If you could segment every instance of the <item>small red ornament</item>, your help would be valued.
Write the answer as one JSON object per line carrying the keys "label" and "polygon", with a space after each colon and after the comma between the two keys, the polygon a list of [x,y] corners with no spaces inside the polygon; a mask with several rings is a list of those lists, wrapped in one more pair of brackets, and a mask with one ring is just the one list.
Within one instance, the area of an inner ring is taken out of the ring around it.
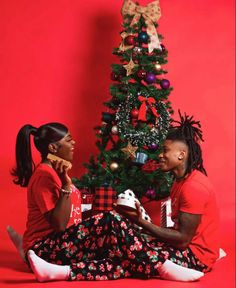
{"label": "small red ornament", "polygon": [[146,77],[147,73],[144,69],[141,69],[137,71],[137,75],[140,79],[144,79]]}
{"label": "small red ornament", "polygon": [[135,43],[135,37],[132,35],[130,35],[126,37],[125,40],[125,45],[134,45]]}
{"label": "small red ornament", "polygon": [[110,76],[111,78],[111,80],[116,81],[120,80],[119,79],[119,76],[116,72],[112,71]]}
{"label": "small red ornament", "polygon": [[133,119],[137,119],[139,114],[139,110],[137,108],[133,108],[130,113],[130,114]]}

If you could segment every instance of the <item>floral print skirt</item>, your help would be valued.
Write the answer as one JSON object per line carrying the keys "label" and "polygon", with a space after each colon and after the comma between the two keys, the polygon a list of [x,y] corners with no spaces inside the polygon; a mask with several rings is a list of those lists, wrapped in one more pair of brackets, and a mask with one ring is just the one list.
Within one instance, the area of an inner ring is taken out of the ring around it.
{"label": "floral print skirt", "polygon": [[158,239],[146,234],[142,234],[138,228],[131,222],[127,219],[114,211],[113,211],[98,214],[75,225],[71,226],[64,231],[51,234],[37,242],[31,249],[41,258],[51,263],[62,265],[70,265],[71,269],[70,280],[109,280],[129,277],[146,279],[153,277],[158,276],[158,267],[168,259],[179,265],[201,271],[205,271],[208,268],[196,258],[190,249],[182,251],[176,249],[170,246],[158,241]]}

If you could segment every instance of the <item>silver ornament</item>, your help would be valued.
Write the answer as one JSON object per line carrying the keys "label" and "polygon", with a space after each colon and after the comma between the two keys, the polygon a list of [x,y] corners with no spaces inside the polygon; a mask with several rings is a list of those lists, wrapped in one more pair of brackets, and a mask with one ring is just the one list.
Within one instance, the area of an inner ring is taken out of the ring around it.
{"label": "silver ornament", "polygon": [[117,135],[118,133],[118,128],[115,124],[111,129],[112,134]]}
{"label": "silver ornament", "polygon": [[137,46],[136,45],[133,49],[133,53],[134,52],[138,54],[142,53],[142,48]]}

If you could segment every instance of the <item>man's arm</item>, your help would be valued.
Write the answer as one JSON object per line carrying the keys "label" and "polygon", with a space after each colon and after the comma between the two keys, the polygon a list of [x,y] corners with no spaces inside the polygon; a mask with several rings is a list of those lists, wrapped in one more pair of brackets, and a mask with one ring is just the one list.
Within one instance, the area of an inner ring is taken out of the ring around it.
{"label": "man's arm", "polygon": [[191,214],[183,212],[179,212],[179,225],[178,230],[167,228],[160,227],[153,224],[144,220],[141,220],[141,226],[152,235],[164,242],[170,244],[175,247],[182,250],[186,249],[194,236],[196,232],[198,226],[201,220],[201,215],[197,214]]}
{"label": "man's arm", "polygon": [[151,234],[151,235],[168,244],[171,244],[172,246],[182,250],[186,249],[194,236],[196,232],[198,226],[201,220],[201,214],[192,214],[179,211],[179,218],[178,231],[171,228],[165,228],[161,227],[142,219],[141,212],[139,204],[137,204],[137,211],[132,212],[128,212],[118,206],[116,210],[121,214],[125,216]]}

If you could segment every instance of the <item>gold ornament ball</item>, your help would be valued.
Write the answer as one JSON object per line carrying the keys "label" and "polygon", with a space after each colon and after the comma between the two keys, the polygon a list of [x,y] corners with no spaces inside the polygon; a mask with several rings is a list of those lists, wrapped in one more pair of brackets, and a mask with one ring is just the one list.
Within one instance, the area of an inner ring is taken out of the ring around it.
{"label": "gold ornament ball", "polygon": [[114,135],[118,134],[118,128],[115,124],[111,129],[112,134],[114,134]]}
{"label": "gold ornament ball", "polygon": [[155,68],[157,71],[161,70],[162,66],[161,68],[161,65],[158,63],[155,64]]}
{"label": "gold ornament ball", "polygon": [[114,162],[113,161],[110,165],[110,169],[113,171],[117,170],[119,167],[118,163]]}

